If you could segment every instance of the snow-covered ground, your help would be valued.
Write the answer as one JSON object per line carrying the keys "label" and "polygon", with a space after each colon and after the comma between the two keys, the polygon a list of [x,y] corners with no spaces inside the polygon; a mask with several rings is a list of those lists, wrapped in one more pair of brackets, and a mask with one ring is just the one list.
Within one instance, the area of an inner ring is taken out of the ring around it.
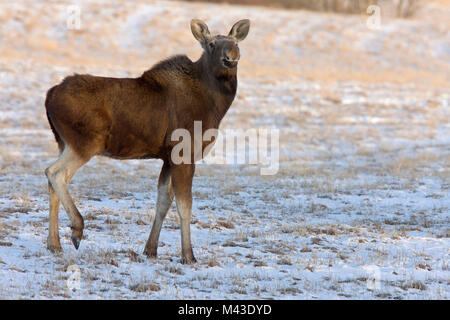
{"label": "snow-covered ground", "polygon": [[[379,30],[368,30],[362,17],[260,8],[168,1],[82,1],[79,30],[67,28],[67,2],[0,1],[0,298],[53,298],[250,299],[450,299],[450,194],[450,65],[450,49],[448,8],[430,4],[423,9],[428,14],[408,20],[384,19]],[[189,30],[189,20],[195,16],[208,22],[211,30],[226,32],[237,19],[249,18],[253,21],[249,36],[241,45],[240,80],[237,98],[223,122],[223,129],[275,128],[280,130],[280,169],[275,176],[261,176],[258,165],[199,165],[194,179],[192,241],[198,264],[180,265],[180,232],[174,205],[162,228],[158,260],[147,260],[142,253],[155,214],[156,184],[161,164],[158,160],[125,161],[96,157],[78,172],[69,187],[85,220],[85,238],[77,252],[70,242],[69,220],[62,208],[60,214],[61,254],[54,255],[46,250],[48,223],[48,192],[44,170],[57,156],[57,147],[46,120],[43,102],[46,90],[72,72],[114,76],[137,76],[163,57],[183,52],[196,60],[201,50]]]}

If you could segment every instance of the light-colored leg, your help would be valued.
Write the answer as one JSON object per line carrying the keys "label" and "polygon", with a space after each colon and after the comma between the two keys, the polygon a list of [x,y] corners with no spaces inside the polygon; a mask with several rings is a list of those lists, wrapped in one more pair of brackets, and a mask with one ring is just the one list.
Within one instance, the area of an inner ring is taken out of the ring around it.
{"label": "light-colored leg", "polygon": [[192,195],[191,190],[193,177],[195,169],[195,165],[181,164],[183,165],[176,165],[172,166],[171,174],[177,209],[180,219],[181,232],[182,254],[181,263],[186,263],[191,264],[196,262],[191,245],[190,230],[191,213],[192,203]]}
{"label": "light-colored leg", "polygon": [[60,201],[55,192],[52,186],[49,181],[48,185],[49,189],[49,233],[47,241],[47,248],[52,252],[58,252],[62,251],[60,243],[58,227],[58,218]]}
{"label": "light-colored leg", "polygon": [[[76,249],[78,249],[83,233],[84,223],[83,219],[75,205],[69,193],[67,185],[75,173],[81,166],[87,162],[87,160],[83,159],[74,152],[70,147],[66,145],[58,160],[51,166],[45,170],[46,175],[57,196],[61,202],[71,222],[72,234],[72,241]],[[56,217],[51,215],[50,219],[54,218]]]}
{"label": "light-colored leg", "polygon": [[158,242],[161,229],[163,222],[172,203],[173,199],[173,193],[171,183],[170,170],[170,166],[168,163],[164,163],[159,177],[158,186],[158,190],[156,210],[155,219],[147,242],[145,248],[144,253],[149,257],[157,257],[157,252]]}

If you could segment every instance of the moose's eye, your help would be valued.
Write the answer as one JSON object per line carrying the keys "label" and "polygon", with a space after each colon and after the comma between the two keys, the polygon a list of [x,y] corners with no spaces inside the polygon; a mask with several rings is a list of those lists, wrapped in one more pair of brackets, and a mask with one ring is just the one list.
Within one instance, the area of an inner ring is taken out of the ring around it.
{"label": "moose's eye", "polygon": [[209,48],[212,49],[214,49],[215,45],[215,43],[214,42],[210,42],[209,44]]}

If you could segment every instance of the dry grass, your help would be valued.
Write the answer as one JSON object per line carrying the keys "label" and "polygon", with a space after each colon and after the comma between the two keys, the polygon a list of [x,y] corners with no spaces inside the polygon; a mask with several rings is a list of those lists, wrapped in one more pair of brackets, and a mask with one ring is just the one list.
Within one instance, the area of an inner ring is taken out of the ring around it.
{"label": "dry grass", "polygon": [[[414,21],[386,20],[386,30],[375,33],[360,26],[359,16],[270,9],[271,19],[260,19],[261,8],[209,6],[202,4],[174,4],[189,8],[176,19],[156,18],[135,29],[146,36],[157,30],[154,40],[169,39],[170,45],[153,46],[148,42],[134,48],[117,45],[120,25],[136,8],[124,4],[123,8],[110,8],[100,3],[87,19],[99,20],[83,30],[52,38],[54,20],[50,19],[51,6],[43,5],[43,10],[27,10],[25,30],[34,30],[20,34],[5,34],[4,58],[0,64],[13,77],[24,77],[24,88],[7,88],[0,103],[15,117],[1,117],[0,176],[0,248],[6,252],[19,252],[21,264],[13,265],[7,253],[0,260],[1,271],[17,276],[36,269],[36,296],[71,298],[73,293],[65,290],[68,266],[76,264],[81,266],[83,283],[96,299],[106,291],[121,298],[168,297],[179,299],[200,297],[249,298],[335,297],[393,298],[401,291],[403,297],[445,297],[445,293],[434,292],[437,280],[398,275],[398,281],[384,283],[387,292],[367,292],[364,275],[342,280],[337,275],[343,266],[394,265],[396,271],[433,272],[437,277],[450,266],[434,252],[449,236],[450,232],[445,223],[446,197],[450,177],[448,147],[436,143],[446,125],[444,100],[448,98],[448,73],[442,57],[432,55],[424,42],[426,58],[411,49],[415,39],[434,35],[444,21],[416,16]],[[60,216],[61,241],[65,252],[51,257],[44,247],[48,225],[48,189],[43,171],[56,157],[57,151],[43,112],[43,95],[48,87],[72,72],[86,72],[111,76],[137,75],[165,55],[186,51],[194,59],[199,49],[186,26],[193,11],[219,26],[229,27],[230,19],[247,13],[252,20],[252,36],[243,43],[238,96],[222,124],[229,128],[275,127],[280,129],[280,170],[276,176],[261,177],[259,169],[249,166],[198,166],[193,190],[194,202],[192,229],[194,250],[200,263],[186,267],[175,262],[180,251],[179,218],[174,204],[163,226],[158,260],[148,261],[142,253],[155,213],[156,186],[160,165],[157,161],[121,162],[96,157],[77,174],[70,188],[86,223],[84,246],[77,252],[71,247],[69,222],[62,208]],[[362,43],[369,36],[376,42],[386,37],[379,53],[367,52]],[[24,285],[18,281],[1,291],[9,293],[19,287],[19,297],[30,297],[30,293],[20,291]],[[7,24],[11,13],[5,9],[0,18]],[[37,267],[50,262],[55,264],[55,270]],[[106,18],[100,13],[110,9],[114,18]],[[18,93],[30,91],[30,100]],[[396,47],[399,42],[409,48]]]}
{"label": "dry grass", "polygon": [[151,292],[161,291],[160,290],[160,286],[156,284],[150,283],[139,283],[130,286],[129,289],[135,292],[141,293],[150,291]]}
{"label": "dry grass", "polygon": [[221,265],[216,256],[211,256],[208,260],[207,264],[209,268],[210,267],[214,267],[218,266],[220,267]]}

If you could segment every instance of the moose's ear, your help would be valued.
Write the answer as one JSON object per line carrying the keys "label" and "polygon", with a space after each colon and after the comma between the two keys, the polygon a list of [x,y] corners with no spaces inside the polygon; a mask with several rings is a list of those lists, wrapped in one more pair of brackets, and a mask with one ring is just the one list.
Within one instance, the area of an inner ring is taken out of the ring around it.
{"label": "moose's ear", "polygon": [[208,27],[204,21],[197,19],[192,19],[191,22],[191,30],[194,36],[198,41],[202,43],[206,43],[211,37]]}
{"label": "moose's ear", "polygon": [[244,19],[235,23],[231,29],[228,36],[232,37],[236,39],[236,41],[241,41],[245,39],[248,34],[250,26],[250,20],[246,19]]}

